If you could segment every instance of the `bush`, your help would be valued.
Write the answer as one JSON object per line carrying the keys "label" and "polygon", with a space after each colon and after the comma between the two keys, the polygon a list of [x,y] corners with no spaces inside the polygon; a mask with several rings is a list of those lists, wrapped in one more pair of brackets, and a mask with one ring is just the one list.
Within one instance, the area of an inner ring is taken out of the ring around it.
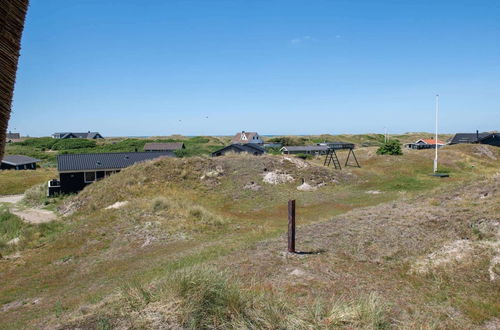
{"label": "bush", "polygon": [[389,140],[377,149],[377,154],[382,155],[402,155],[401,144],[398,140]]}
{"label": "bush", "polygon": [[296,154],[296,157],[306,160],[315,158],[314,157],[314,155],[310,154]]}
{"label": "bush", "polygon": [[189,216],[193,219],[195,223],[199,223],[207,225],[212,225],[219,226],[224,224],[225,222],[223,218],[210,212],[203,207],[198,205],[196,205],[189,208]]}
{"label": "bush", "polygon": [[43,149],[51,149],[52,147],[58,140],[55,139],[50,137],[45,137],[41,138],[30,138],[25,140],[21,142],[13,143],[13,145],[29,146],[32,147]]}
{"label": "bush", "polygon": [[184,149],[178,149],[180,150],[175,150],[174,153],[176,156],[177,157],[182,158],[186,156],[187,156],[187,151]]}
{"label": "bush", "polygon": [[180,298],[182,311],[181,316],[181,322],[187,327],[191,329],[198,329],[221,328],[228,325],[232,321],[246,314],[248,300],[243,293],[238,284],[230,280],[226,274],[218,272],[212,269],[198,267],[184,270],[174,273],[169,280],[169,291],[179,298]]}
{"label": "bush", "polygon": [[271,138],[266,142],[275,143],[281,143],[283,147],[284,146],[301,146],[305,145],[308,140],[306,139],[308,138],[300,137],[296,137],[284,136],[282,137],[277,137]]}
{"label": "bush", "polygon": [[75,149],[90,148],[94,148],[96,145],[96,141],[92,140],[82,139],[59,139],[61,140],[57,140],[57,142],[52,145],[52,149],[55,150],[68,150]]}
{"label": "bush", "polygon": [[23,198],[23,202],[28,205],[31,206],[39,206],[46,205],[48,202],[47,191],[47,183],[43,183],[32,187],[27,190],[26,191]]}

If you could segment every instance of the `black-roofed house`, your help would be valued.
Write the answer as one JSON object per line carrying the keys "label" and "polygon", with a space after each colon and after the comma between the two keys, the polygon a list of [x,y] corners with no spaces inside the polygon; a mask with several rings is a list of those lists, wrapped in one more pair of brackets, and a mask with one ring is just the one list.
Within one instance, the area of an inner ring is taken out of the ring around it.
{"label": "black-roofed house", "polygon": [[153,142],[151,143],[146,143],[144,146],[144,151],[150,152],[159,151],[174,151],[178,150],[185,149],[185,146],[183,142],[179,142],[159,143]]}
{"label": "black-roofed house", "polygon": [[80,138],[83,139],[103,139],[103,137],[100,133],[96,132],[91,132],[89,131],[85,133],[71,132],[59,132],[52,134],[52,137],[58,139]]}
{"label": "black-roofed house", "polygon": [[480,133],[477,130],[476,133],[456,133],[452,139],[450,140],[449,144],[469,144],[473,143],[486,144],[494,146],[500,146],[500,133],[490,133],[486,132]]}
{"label": "black-roofed house", "polygon": [[168,152],[135,152],[113,153],[79,154],[64,154],[58,155],[57,164],[59,175],[59,180],[53,180],[49,182],[49,196],[58,193],[74,193],[79,191],[89,184],[102,179],[125,168],[137,163],[162,157],[175,157],[174,153],[170,151]]}
{"label": "black-roofed house", "polygon": [[216,151],[212,153],[212,157],[222,156],[228,153],[246,153],[254,155],[261,155],[265,153],[265,149],[255,144],[231,144]]}
{"label": "black-roofed house", "polygon": [[311,145],[309,146],[285,146],[280,149],[280,151],[284,154],[298,154],[319,155],[324,155],[329,151],[330,147],[326,145]]}
{"label": "black-roofed house", "polygon": [[36,163],[41,161],[41,160],[26,156],[22,155],[5,155],[1,162],[0,169],[4,170],[8,169],[21,170],[36,170]]}
{"label": "black-roofed house", "polygon": [[9,131],[6,135],[6,139],[17,140],[19,140],[21,138],[20,133],[13,133]]}

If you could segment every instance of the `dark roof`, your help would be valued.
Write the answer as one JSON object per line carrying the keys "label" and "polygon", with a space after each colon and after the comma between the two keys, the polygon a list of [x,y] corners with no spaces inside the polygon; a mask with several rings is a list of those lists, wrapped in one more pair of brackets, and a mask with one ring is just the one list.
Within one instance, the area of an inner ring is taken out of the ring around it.
{"label": "dark roof", "polygon": [[20,133],[15,133],[9,132],[6,134],[6,138],[9,139],[20,139]]}
{"label": "dark roof", "polygon": [[352,143],[338,141],[335,141],[331,142],[325,142],[319,143],[316,145],[321,146],[328,146],[329,148],[336,149],[354,149],[355,145]]}
{"label": "dark roof", "polygon": [[41,160],[26,156],[20,155],[7,155],[3,157],[2,163],[4,163],[15,166],[20,165],[30,164],[33,163],[40,162]]}
{"label": "dark roof", "polygon": [[175,150],[179,150],[184,148],[184,143],[182,142],[172,142],[168,143],[146,143],[144,146],[144,150],[163,151]]}
{"label": "dark roof", "polygon": [[67,138],[73,136],[77,138],[89,139],[102,138],[102,135],[98,132],[85,132],[81,133],[77,132],[57,132],[52,135],[62,139]]}
{"label": "dark roof", "polygon": [[477,143],[481,140],[491,135],[493,133],[482,132],[484,133],[456,133],[454,137],[450,140],[449,144],[470,143]]}
{"label": "dark roof", "polygon": [[95,170],[116,169],[125,168],[136,163],[161,157],[176,157],[172,152],[126,152],[122,153],[107,153],[85,154],[66,154],[58,155],[57,159],[58,163],[58,171],[74,171]]}
{"label": "dark roof", "polygon": [[312,146],[286,146],[282,148],[282,150],[293,151],[301,152],[314,151],[326,151],[331,148],[327,147],[329,146],[314,145]]}
{"label": "dark roof", "polygon": [[212,156],[229,151],[233,151],[238,153],[245,152],[254,154],[255,153],[261,154],[265,153],[265,149],[255,144],[247,143],[249,144],[232,144],[228,146],[222,148],[212,153]]}

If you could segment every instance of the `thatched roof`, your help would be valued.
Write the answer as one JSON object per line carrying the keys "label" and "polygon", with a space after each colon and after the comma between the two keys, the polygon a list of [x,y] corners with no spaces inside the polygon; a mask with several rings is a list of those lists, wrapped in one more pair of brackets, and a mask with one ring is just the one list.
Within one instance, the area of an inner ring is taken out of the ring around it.
{"label": "thatched roof", "polygon": [[25,16],[27,11],[29,0],[1,0],[0,3],[0,159],[4,151],[8,122],[10,114],[19,55],[21,38],[24,26]]}

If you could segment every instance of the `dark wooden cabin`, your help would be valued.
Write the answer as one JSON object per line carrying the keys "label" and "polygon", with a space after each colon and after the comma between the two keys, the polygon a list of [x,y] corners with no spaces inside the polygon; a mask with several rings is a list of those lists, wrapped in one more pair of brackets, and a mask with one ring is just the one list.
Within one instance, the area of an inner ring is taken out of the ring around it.
{"label": "dark wooden cabin", "polygon": [[480,133],[477,130],[476,133],[456,133],[449,143],[450,144],[473,144],[471,143],[485,144],[500,147],[500,133],[490,133],[486,132]]}
{"label": "dark wooden cabin", "polygon": [[254,155],[261,155],[265,153],[265,149],[255,144],[248,143],[246,144],[232,144],[223,148],[220,149],[212,153],[212,157],[215,157],[224,155],[227,153],[246,153]]}
{"label": "dark wooden cabin", "polygon": [[36,163],[41,161],[41,160],[26,156],[22,155],[7,155],[3,157],[1,162],[0,169],[3,170],[13,169],[14,170],[36,170]]}
{"label": "dark wooden cabin", "polygon": [[63,154],[58,156],[58,162],[59,182],[52,180],[49,186],[49,195],[59,192],[68,194],[77,192],[81,190],[87,185],[100,180],[136,163],[163,157],[175,157],[174,152],[126,152],[122,153],[107,153],[85,154]]}
{"label": "dark wooden cabin", "polygon": [[144,151],[150,152],[171,151],[185,149],[185,146],[183,142],[179,142],[159,143],[153,142],[151,143],[146,143],[144,146]]}

